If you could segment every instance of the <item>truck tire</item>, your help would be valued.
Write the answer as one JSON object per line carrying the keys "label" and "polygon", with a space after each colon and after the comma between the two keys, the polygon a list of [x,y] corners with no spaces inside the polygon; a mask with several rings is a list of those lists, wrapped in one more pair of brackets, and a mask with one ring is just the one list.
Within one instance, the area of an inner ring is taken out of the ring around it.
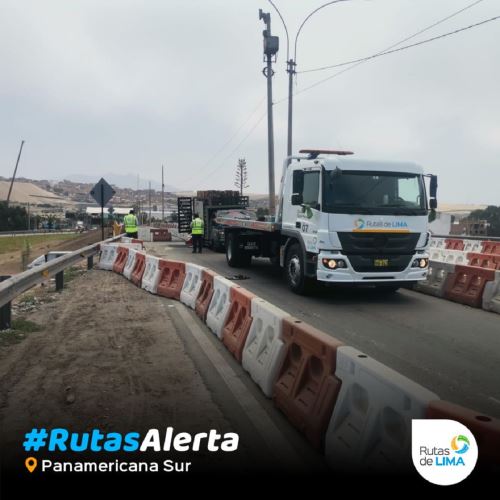
{"label": "truck tire", "polygon": [[233,233],[228,233],[226,241],[226,258],[227,262],[230,267],[241,267],[241,256],[236,235]]}
{"label": "truck tire", "polygon": [[286,255],[285,268],[286,277],[289,288],[295,293],[300,295],[304,295],[310,292],[312,287],[312,283],[305,275],[305,259],[301,247],[298,243],[294,243],[289,248]]}

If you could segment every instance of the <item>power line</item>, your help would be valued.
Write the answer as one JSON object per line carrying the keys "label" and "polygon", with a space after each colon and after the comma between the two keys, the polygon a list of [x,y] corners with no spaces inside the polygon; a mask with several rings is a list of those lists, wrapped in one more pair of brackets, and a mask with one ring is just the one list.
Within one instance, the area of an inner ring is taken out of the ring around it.
{"label": "power line", "polygon": [[[209,166],[226,148],[234,139],[246,125],[247,125],[266,99],[264,96],[259,102],[246,119],[241,124],[225,143],[199,168],[202,170]],[[179,184],[181,185],[190,180],[192,176],[183,180]]]}
{"label": "power line", "polygon": [[336,68],[357,63],[363,62],[380,57],[418,46],[451,36],[470,29],[475,28],[493,21],[500,19],[500,15],[499,15],[465,27],[449,32],[424,40],[408,45],[387,51],[378,53],[365,57],[328,66],[326,66],[298,72],[299,73],[307,73],[321,71],[323,70]]}
{"label": "power line", "polygon": [[[396,47],[435,27],[469,9],[485,0],[477,0],[467,5],[459,10],[452,13],[428,26],[378,52],[377,54],[381,54]],[[344,69],[314,83],[295,92],[293,96],[301,94],[321,84],[345,73],[368,61],[364,59]],[[286,97],[275,102],[276,105],[288,99]]]}
{"label": "power line", "polygon": [[200,179],[196,179],[198,183],[202,183],[216,172],[221,168],[225,166],[227,161],[233,156],[252,134],[257,127],[267,115],[267,109],[254,124],[245,136],[227,156],[222,161],[216,168],[210,171],[207,175]]}

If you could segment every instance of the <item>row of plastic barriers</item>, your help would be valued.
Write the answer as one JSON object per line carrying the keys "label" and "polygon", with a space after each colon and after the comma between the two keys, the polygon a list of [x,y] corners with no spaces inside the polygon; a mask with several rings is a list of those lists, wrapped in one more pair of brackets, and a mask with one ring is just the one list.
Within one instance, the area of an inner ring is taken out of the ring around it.
{"label": "row of plastic barriers", "polygon": [[447,239],[443,238],[431,238],[429,251],[430,257],[429,271],[426,280],[418,283],[416,289],[422,292],[478,308],[482,308],[500,314],[500,241]]}
{"label": "row of plastic barriers", "polygon": [[[352,347],[298,319],[212,271],[195,264],[157,258],[128,246],[101,245],[101,267],[120,273],[137,285],[152,293],[179,300],[195,311],[211,332],[222,342],[262,391],[315,448],[323,452],[330,466],[335,469],[364,468],[371,470],[411,467],[411,421],[421,418],[454,419],[467,425],[474,433],[480,449],[480,463],[487,467],[500,465],[500,421],[442,400],[435,394]],[[115,259],[110,267],[111,254]]]}

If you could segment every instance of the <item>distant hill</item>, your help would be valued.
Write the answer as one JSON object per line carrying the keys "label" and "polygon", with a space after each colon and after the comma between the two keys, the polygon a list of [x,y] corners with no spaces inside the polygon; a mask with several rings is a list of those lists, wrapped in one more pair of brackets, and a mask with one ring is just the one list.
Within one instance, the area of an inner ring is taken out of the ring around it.
{"label": "distant hill", "polygon": [[[97,183],[102,176],[109,184],[111,184],[121,188],[127,188],[135,190],[137,189],[137,176],[132,174],[124,174],[107,173],[100,175],[93,175],[73,174],[65,176],[64,179],[74,182],[85,183]],[[150,180],[148,179],[139,178],[139,189],[148,189]],[[161,189],[161,183],[153,180],[151,180],[151,188],[160,191]],[[178,191],[176,187],[166,184],[165,185],[165,192],[173,192]]]}
{"label": "distant hill", "polygon": [[[54,204],[65,204],[70,203],[70,201],[60,197],[33,184],[26,182],[14,182],[10,200],[15,203],[45,204],[47,203]],[[8,195],[8,191],[11,183],[7,181],[0,181],[0,200],[6,200]]]}

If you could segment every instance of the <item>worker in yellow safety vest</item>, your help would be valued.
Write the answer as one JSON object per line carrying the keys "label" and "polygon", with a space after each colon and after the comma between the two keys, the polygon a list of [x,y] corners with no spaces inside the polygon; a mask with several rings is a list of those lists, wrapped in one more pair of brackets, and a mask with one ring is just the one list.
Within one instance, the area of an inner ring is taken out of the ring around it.
{"label": "worker in yellow safety vest", "polygon": [[191,223],[191,231],[192,237],[193,249],[192,253],[196,253],[197,248],[200,254],[202,252],[203,241],[204,229],[204,221],[200,218],[198,213],[195,213],[193,219]]}
{"label": "worker in yellow safety vest", "polygon": [[124,222],[125,230],[127,237],[138,238],[138,222],[137,218],[133,209],[131,209],[128,214],[124,216]]}

